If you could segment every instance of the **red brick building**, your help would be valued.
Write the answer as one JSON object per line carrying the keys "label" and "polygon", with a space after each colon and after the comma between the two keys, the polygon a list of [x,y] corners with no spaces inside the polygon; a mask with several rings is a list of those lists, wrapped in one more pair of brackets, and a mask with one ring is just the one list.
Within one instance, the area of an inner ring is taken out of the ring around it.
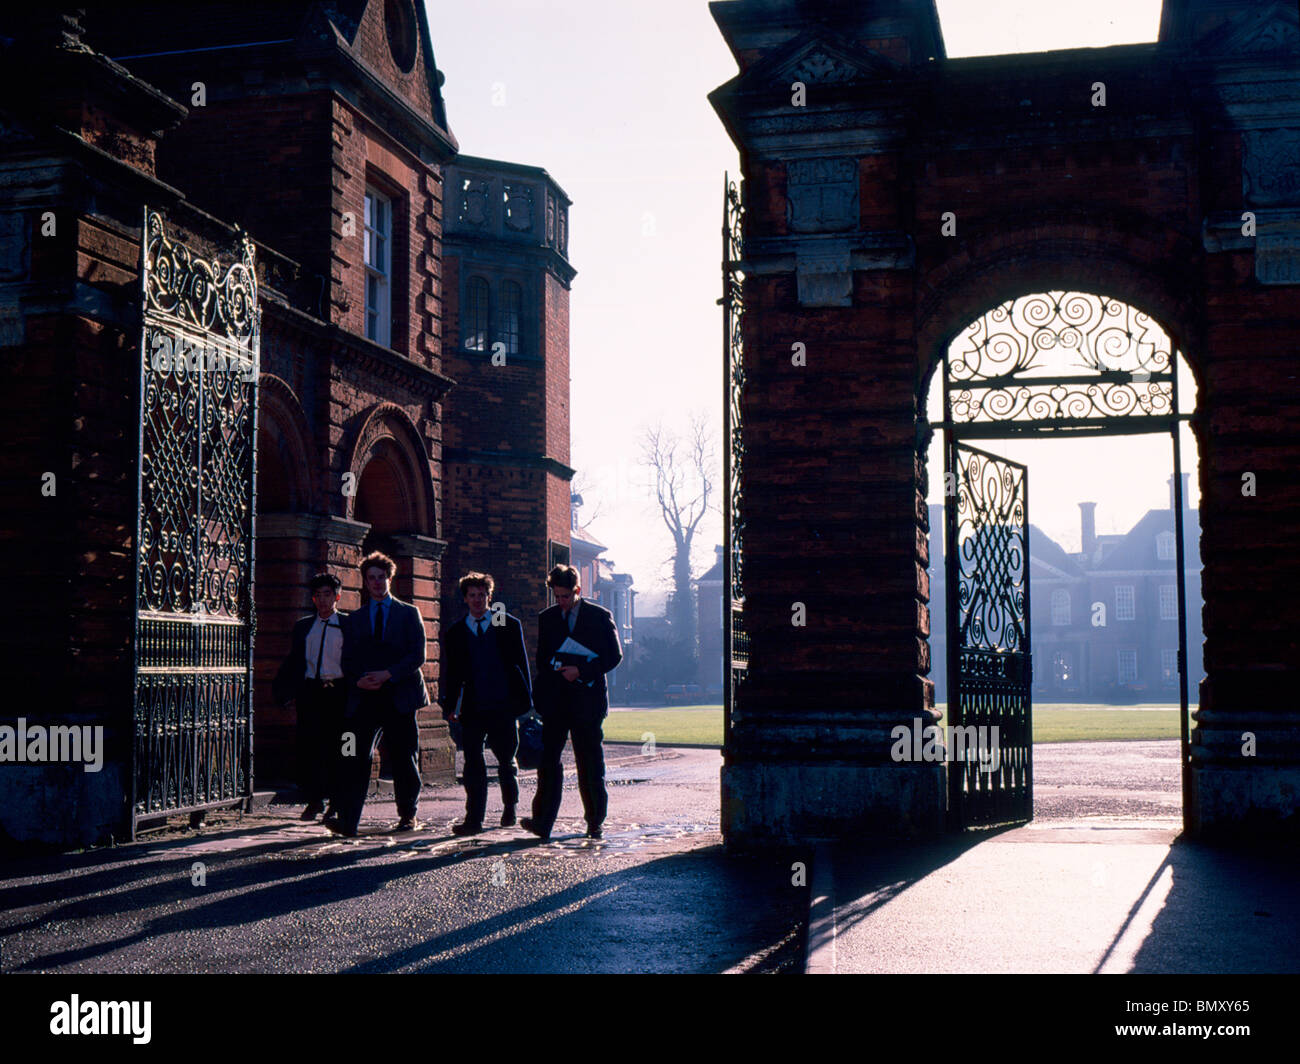
{"label": "red brick building", "polygon": [[[4,480],[15,490],[5,540],[45,589],[10,648],[51,682],[27,718],[103,727],[108,756],[97,774],[66,765],[0,765],[0,829],[13,838],[62,845],[95,841],[167,812],[228,804],[292,773],[292,715],[273,705],[269,688],[295,620],[310,608],[305,581],[322,568],[341,577],[344,610],[360,604],[359,558],[381,548],[398,562],[393,594],[418,605],[427,623],[426,683],[436,697],[443,584],[449,538],[500,526],[540,584],[549,554],[568,548],[567,197],[541,171],[473,160],[536,191],[530,228],[519,228],[519,200],[507,194],[504,224],[516,241],[493,265],[527,289],[521,346],[498,378],[478,375],[460,345],[457,262],[475,260],[475,234],[458,232],[455,263],[444,262],[444,215],[464,221],[465,195],[450,195],[446,167],[456,156],[423,5],[407,0],[304,1],[260,7],[145,3],[5,16],[0,113],[0,339],[6,354]],[[242,386],[214,371],[157,370],[148,345],[232,352],[253,367]],[[436,705],[419,712],[425,779],[452,775],[453,751]],[[526,459],[510,488],[489,481],[500,467],[479,460],[490,451]],[[456,541],[453,566],[491,567],[495,561]],[[445,492],[444,443],[453,445],[455,485]],[[453,400],[456,371],[467,377],[460,410]],[[481,413],[493,406],[510,414],[490,426]],[[517,598],[526,618],[538,599]],[[146,206],[158,229],[142,227]]]}
{"label": "red brick building", "polygon": [[536,615],[551,602],[544,578],[554,564],[568,561],[570,515],[569,480],[569,288],[576,272],[567,260],[569,197],[543,169],[461,155],[446,169],[447,209],[444,233],[445,368],[457,382],[455,398],[446,407],[443,438],[446,565],[443,608],[450,622],[465,612],[454,582],[467,570],[486,571],[494,577],[496,598],[522,620],[528,646],[536,644]]}

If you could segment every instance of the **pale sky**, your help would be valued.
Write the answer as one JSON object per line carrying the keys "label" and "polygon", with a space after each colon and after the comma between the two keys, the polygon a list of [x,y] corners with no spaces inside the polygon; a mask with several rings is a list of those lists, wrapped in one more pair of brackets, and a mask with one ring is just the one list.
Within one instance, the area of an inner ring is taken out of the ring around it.
{"label": "pale sky", "polygon": [[[653,5],[609,0],[482,0],[476,3],[427,3],[436,61],[447,77],[443,90],[449,121],[463,152],[544,167],[571,196],[570,257],[578,272],[571,293],[572,456],[590,508],[600,508],[592,530],[641,594],[638,612],[666,582],[670,539],[652,506],[638,462],[640,429],[657,421],[682,429],[691,410],[705,411],[721,436],[720,203],[724,171],[737,171],[737,154],[705,97],[737,71],[703,0],[658,0]],[[1070,549],[1078,547],[1077,501],[1097,501],[1097,532],[1126,530],[1149,508],[1164,506],[1171,463],[1168,437],[1135,437],[1121,440],[991,446],[992,450],[1030,463],[1032,521]],[[1136,42],[1157,38],[1160,0],[937,0],[950,57]],[[721,515],[713,513],[702,528],[694,558],[700,570],[711,564],[721,535]],[[1195,472],[1195,454],[1184,447],[1184,470]]]}

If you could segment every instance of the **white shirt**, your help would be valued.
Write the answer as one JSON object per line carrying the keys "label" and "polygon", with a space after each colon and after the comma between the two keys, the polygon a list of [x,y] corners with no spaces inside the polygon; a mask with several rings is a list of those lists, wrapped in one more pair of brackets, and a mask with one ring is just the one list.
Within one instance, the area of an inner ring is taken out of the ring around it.
{"label": "white shirt", "polygon": [[306,642],[306,678],[315,680],[317,660],[321,650],[321,639],[328,629],[323,654],[320,658],[320,679],[333,680],[342,678],[341,656],[343,640],[339,615],[333,614],[324,622],[318,615],[308,634]]}

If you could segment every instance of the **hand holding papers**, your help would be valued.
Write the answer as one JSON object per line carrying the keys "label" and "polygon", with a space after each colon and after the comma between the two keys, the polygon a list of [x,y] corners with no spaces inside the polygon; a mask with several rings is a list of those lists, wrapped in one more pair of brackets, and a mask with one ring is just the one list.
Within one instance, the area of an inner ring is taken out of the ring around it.
{"label": "hand holding papers", "polygon": [[[597,654],[575,640],[570,635],[552,655],[551,664],[553,669],[557,671],[566,666],[580,666],[598,658]],[[595,681],[586,681],[586,686],[593,688]]]}

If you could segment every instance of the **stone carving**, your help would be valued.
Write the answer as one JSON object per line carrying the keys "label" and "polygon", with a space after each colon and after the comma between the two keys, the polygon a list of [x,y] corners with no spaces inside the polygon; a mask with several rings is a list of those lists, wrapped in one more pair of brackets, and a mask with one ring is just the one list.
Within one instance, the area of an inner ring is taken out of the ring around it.
{"label": "stone carving", "polygon": [[1300,48],[1300,24],[1297,20],[1294,4],[1288,6],[1282,3],[1275,3],[1271,8],[1253,19],[1245,20],[1239,28],[1229,33],[1223,41],[1222,51],[1233,54],[1260,55],[1292,52]]}
{"label": "stone carving", "polygon": [[505,225],[512,231],[523,233],[531,231],[533,227],[533,189],[528,185],[505,184],[503,198],[505,206]]}
{"label": "stone carving", "polygon": [[555,244],[555,199],[548,194],[546,202],[546,242],[551,245]]}
{"label": "stone carving", "polygon": [[1292,231],[1272,233],[1261,231],[1257,238],[1255,254],[1255,270],[1257,280],[1263,285],[1300,285],[1300,228]]}
{"label": "stone carving", "polygon": [[1257,207],[1300,205],[1300,129],[1248,130],[1243,135],[1243,192],[1247,205]]}
{"label": "stone carving", "polygon": [[855,228],[858,221],[858,183],[856,162],[850,158],[791,160],[787,170],[787,219],[792,230],[799,233],[828,232]]}
{"label": "stone carving", "polygon": [[1300,29],[1282,22],[1271,22],[1261,32],[1243,45],[1239,51],[1249,54],[1256,54],[1293,51],[1300,45]]}
{"label": "stone carving", "polygon": [[796,64],[789,69],[789,76],[782,81],[799,81],[816,84],[830,84],[851,82],[858,77],[859,72],[857,68],[821,49],[814,49],[801,58]]}
{"label": "stone carving", "polygon": [[484,228],[491,224],[489,202],[490,182],[483,180],[467,179],[463,181],[461,200],[458,215],[458,223],[475,228]]}
{"label": "stone carving", "polygon": [[813,246],[800,246],[796,252],[796,270],[799,303],[803,306],[850,306],[852,302],[852,275],[850,261],[850,245],[848,240],[838,240],[830,242],[819,241]]}

